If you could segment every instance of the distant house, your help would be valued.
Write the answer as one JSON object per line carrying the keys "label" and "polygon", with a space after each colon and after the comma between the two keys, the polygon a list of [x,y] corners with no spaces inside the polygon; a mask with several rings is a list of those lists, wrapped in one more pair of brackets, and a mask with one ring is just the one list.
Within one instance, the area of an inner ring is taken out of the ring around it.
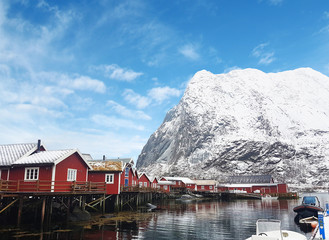
{"label": "distant house", "polygon": [[0,180],[9,180],[10,176],[10,169],[12,164],[16,161],[22,158],[30,155],[38,151],[45,151],[45,147],[42,145],[40,140],[39,139],[38,143],[32,143],[14,144],[0,145]]}
{"label": "distant house", "polygon": [[157,189],[158,187],[158,179],[155,177],[151,177],[151,188]]}
{"label": "distant house", "polygon": [[121,177],[123,170],[123,163],[121,162],[105,160],[106,161],[100,160],[89,160],[88,163],[90,164],[91,168],[88,173],[88,181],[95,182],[102,182],[106,183],[106,194],[120,194],[120,183]]}
{"label": "distant house", "polygon": [[244,192],[249,193],[287,193],[288,191],[287,184],[283,183],[275,183],[271,175],[244,175],[240,176],[233,176],[229,177],[225,183],[221,183],[219,187],[218,186],[218,191]]}
{"label": "distant house", "polygon": [[209,192],[217,192],[216,180],[194,180],[195,184],[195,189],[196,191]]}
{"label": "distant house", "polygon": [[164,192],[171,192],[172,189],[171,188],[176,185],[175,182],[171,181],[162,180],[158,181],[157,185],[161,191],[162,190]]}
{"label": "distant house", "polygon": [[140,172],[138,181],[139,183],[139,187],[142,188],[150,188],[151,186],[151,180],[149,176],[145,173],[141,173]]}
{"label": "distant house", "polygon": [[38,191],[67,192],[72,191],[72,182],[81,182],[86,183],[88,170],[90,166],[84,159],[78,149],[69,149],[67,150],[43,151],[33,153],[29,155],[25,155],[11,164],[9,180],[12,181],[17,182],[17,191],[22,191],[31,192]]}
{"label": "distant house", "polygon": [[159,180],[164,181],[170,181],[175,183],[175,185],[171,186],[171,189],[174,190],[174,189],[178,190],[182,190],[187,189],[193,191],[194,191],[195,187],[195,182],[189,178],[185,177],[163,177]]}

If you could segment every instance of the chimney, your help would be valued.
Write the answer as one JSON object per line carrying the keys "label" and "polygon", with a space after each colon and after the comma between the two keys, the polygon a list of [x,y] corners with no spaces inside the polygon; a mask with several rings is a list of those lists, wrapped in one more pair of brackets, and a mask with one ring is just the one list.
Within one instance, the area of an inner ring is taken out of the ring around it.
{"label": "chimney", "polygon": [[37,151],[35,152],[40,152],[41,142],[41,140],[39,138],[37,145]]}
{"label": "chimney", "polygon": [[103,155],[103,161],[107,160],[106,159],[105,155]]}

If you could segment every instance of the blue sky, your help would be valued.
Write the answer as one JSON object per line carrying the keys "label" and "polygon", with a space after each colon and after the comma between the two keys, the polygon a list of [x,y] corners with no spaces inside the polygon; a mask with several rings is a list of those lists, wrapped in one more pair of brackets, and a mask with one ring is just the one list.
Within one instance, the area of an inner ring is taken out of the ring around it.
{"label": "blue sky", "polygon": [[49,149],[79,148],[82,153],[90,153],[94,158],[107,157],[133,157],[135,161],[149,137],[161,124],[167,111],[178,103],[190,78],[198,71],[205,69],[217,74],[240,68],[256,68],[266,72],[275,72],[303,67],[310,67],[329,76],[329,0],[323,0],[192,0],[170,1],[164,0],[72,1],[2,0],[0,7],[0,144],[35,142],[40,138]]}

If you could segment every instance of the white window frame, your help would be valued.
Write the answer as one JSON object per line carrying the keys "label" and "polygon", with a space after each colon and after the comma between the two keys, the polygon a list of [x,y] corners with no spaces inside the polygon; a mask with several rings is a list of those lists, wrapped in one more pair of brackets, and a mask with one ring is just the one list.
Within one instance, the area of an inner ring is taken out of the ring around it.
{"label": "white window frame", "polygon": [[[25,169],[24,180],[27,181],[34,181],[39,180],[39,167],[28,167],[26,168]],[[37,172],[37,174],[34,173]]]}
{"label": "white window frame", "polygon": [[143,186],[143,182],[139,182],[139,187],[142,187]]}
{"label": "white window frame", "polygon": [[147,182],[144,182],[144,187],[147,187]]}
{"label": "white window frame", "polygon": [[165,185],[163,186],[164,190],[167,190],[169,188]]}
{"label": "white window frame", "polygon": [[76,181],[77,177],[77,169],[73,169],[69,168],[67,170],[67,181]]}
{"label": "white window frame", "polygon": [[209,190],[210,188],[212,191],[213,187],[214,186],[209,186]]}
{"label": "white window frame", "polygon": [[205,188],[204,184],[203,186],[202,184],[201,189],[204,190]]}
{"label": "white window frame", "polygon": [[105,180],[106,184],[114,184],[114,174],[105,174]]}

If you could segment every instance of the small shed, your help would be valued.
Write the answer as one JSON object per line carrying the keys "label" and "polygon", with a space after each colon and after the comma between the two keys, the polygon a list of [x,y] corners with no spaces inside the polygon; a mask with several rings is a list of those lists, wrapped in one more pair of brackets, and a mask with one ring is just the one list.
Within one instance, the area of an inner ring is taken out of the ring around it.
{"label": "small shed", "polygon": [[161,191],[162,190],[164,192],[171,192],[172,185],[173,186],[175,186],[175,182],[171,181],[162,180],[158,181],[158,185]]}

